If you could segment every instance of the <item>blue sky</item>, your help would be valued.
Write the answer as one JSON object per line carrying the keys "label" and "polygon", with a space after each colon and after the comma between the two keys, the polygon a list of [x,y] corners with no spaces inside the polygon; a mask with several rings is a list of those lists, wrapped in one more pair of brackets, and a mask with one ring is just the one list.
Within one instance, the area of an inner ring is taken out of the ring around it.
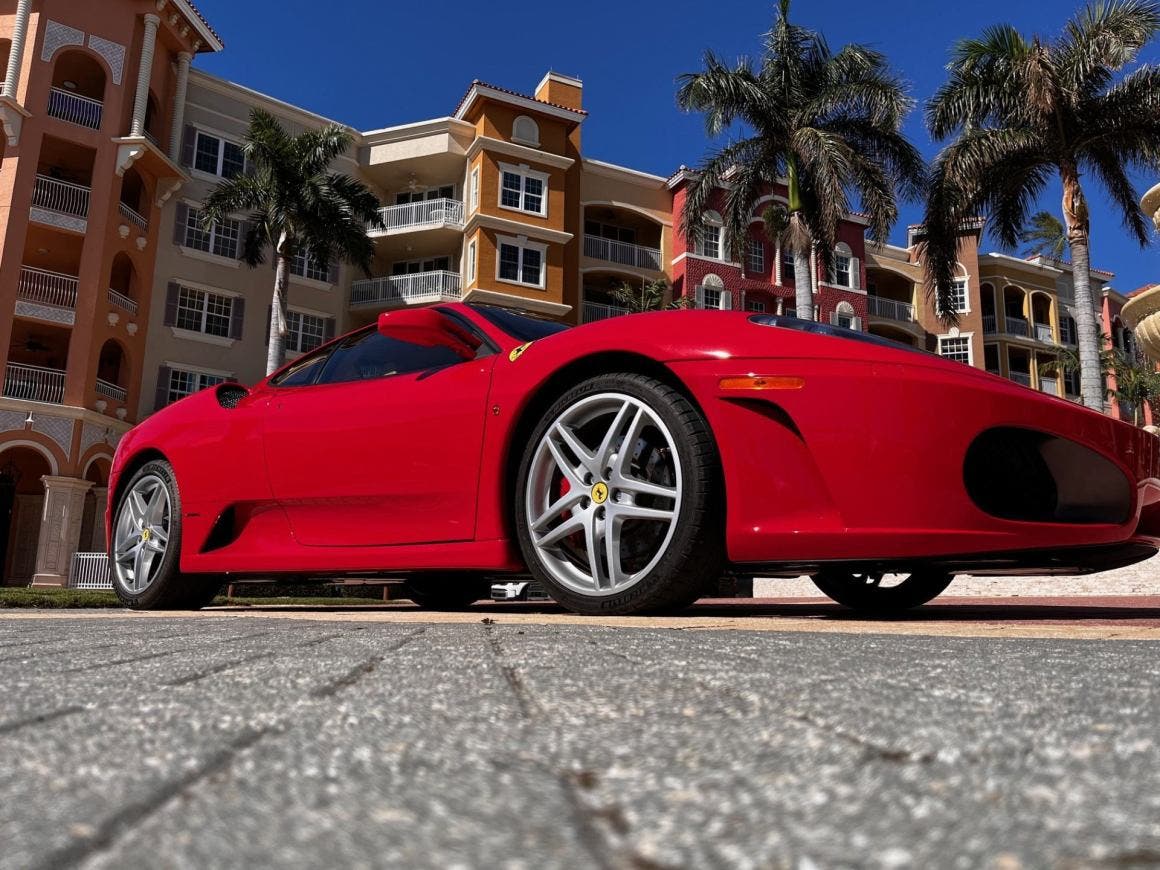
{"label": "blue sky", "polygon": [[[582,78],[585,86],[585,106],[591,113],[582,130],[585,155],[668,176],[679,164],[697,165],[708,147],[701,119],[676,109],[674,80],[680,73],[698,70],[706,48],[730,58],[760,51],[760,38],[773,22],[773,3],[760,0],[589,0],[583,3],[505,2],[498,4],[385,0],[339,0],[323,5],[314,0],[199,0],[197,4],[227,44],[224,53],[197,58],[197,67],[364,130],[450,114],[474,77],[519,91],[531,91],[548,68]],[[960,36],[973,35],[991,23],[1008,22],[1024,31],[1055,35],[1078,6],[1069,0],[984,0],[935,3],[907,0],[879,4],[841,0],[796,0],[790,16],[797,22],[823,31],[832,47],[853,41],[870,44],[888,55],[922,102],[941,84],[950,45]],[[1114,284],[1124,292],[1160,279],[1160,244],[1141,251],[1121,230],[1098,188],[1087,186],[1093,205],[1093,264],[1118,273]],[[908,132],[927,157],[935,152],[916,111],[909,120]],[[906,224],[920,219],[920,206],[907,204],[891,241],[903,242]],[[1041,205],[1059,213],[1059,189],[1053,186]],[[1144,52],[1146,62],[1160,63],[1159,42]],[[1137,179],[1142,191],[1154,180]]]}

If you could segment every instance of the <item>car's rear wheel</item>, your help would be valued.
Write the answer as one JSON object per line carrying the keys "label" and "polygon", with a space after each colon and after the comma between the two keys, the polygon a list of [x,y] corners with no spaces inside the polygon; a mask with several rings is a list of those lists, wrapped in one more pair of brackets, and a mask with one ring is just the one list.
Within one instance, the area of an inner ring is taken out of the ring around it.
{"label": "car's rear wheel", "polygon": [[443,611],[464,610],[479,600],[486,599],[490,600],[490,584],[486,578],[474,573],[422,574],[408,579],[404,586],[402,595],[424,609]]}
{"label": "car's rear wheel", "polygon": [[545,412],[524,449],[515,494],[515,520],[520,545],[529,569],[556,601],[577,613],[623,614],[674,609],[690,604],[718,577],[723,565],[722,518],[717,455],[712,435],[698,410],[679,392],[656,379],[636,374],[613,374],[594,377],[568,390]]}
{"label": "car's rear wheel", "polygon": [[194,609],[210,603],[220,586],[220,578],[215,575],[184,575],[179,569],[181,538],[181,497],[171,466],[163,460],[154,460],[145,464],[134,473],[120,496],[112,524],[111,571],[114,591],[122,603],[136,609]]}
{"label": "car's rear wheel", "polygon": [[825,594],[838,603],[860,612],[878,615],[901,612],[927,603],[946,590],[953,579],[952,574],[936,570],[918,571],[908,575],[873,573],[858,574],[838,569],[823,570],[812,577],[814,584]]}

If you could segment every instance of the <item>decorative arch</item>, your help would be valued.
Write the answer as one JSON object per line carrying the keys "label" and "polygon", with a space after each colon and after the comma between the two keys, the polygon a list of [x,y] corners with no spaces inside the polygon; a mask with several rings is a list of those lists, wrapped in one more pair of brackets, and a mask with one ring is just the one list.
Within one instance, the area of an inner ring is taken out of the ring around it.
{"label": "decorative arch", "polygon": [[119,387],[126,387],[129,381],[130,366],[128,353],[124,345],[117,338],[109,338],[102,344],[98,358],[97,378]]}
{"label": "decorative arch", "polygon": [[604,207],[620,209],[631,212],[660,226],[672,226],[672,221],[659,219],[656,215],[641,207],[628,203],[610,200],[586,200],[581,203],[583,212],[586,213],[589,207]]}
{"label": "decorative arch", "polygon": [[840,301],[836,307],[836,310],[839,315],[852,317],[856,316],[856,312],[853,306],[848,301]]}
{"label": "decorative arch", "polygon": [[540,147],[540,133],[538,123],[528,115],[521,115],[514,118],[512,130],[512,141],[533,147]]}
{"label": "decorative arch", "polygon": [[91,50],[80,46],[69,46],[60,48],[51,59],[53,66],[51,83],[54,89],[103,103],[109,80],[114,75],[105,58]]}
{"label": "decorative arch", "polygon": [[0,458],[9,449],[20,447],[29,448],[41,455],[47,462],[52,476],[58,476],[61,463],[51,448],[38,441],[27,439],[20,439],[0,442]]}
{"label": "decorative arch", "polygon": [[[82,469],[81,478],[102,486],[107,485],[113,457],[106,452],[97,452],[84,462]],[[106,465],[103,469],[96,463],[102,462]],[[95,478],[89,475],[96,474]]]}
{"label": "decorative arch", "polygon": [[715,273],[707,273],[701,280],[701,286],[712,289],[724,289],[725,285],[723,279]]}

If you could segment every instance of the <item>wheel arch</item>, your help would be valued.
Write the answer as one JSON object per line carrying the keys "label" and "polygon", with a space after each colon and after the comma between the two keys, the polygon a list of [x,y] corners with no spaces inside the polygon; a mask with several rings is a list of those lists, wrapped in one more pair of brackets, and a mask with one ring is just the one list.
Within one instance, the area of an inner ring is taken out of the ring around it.
{"label": "wheel arch", "polygon": [[[503,454],[502,520],[505,533],[511,540],[515,539],[515,489],[522,449],[544,412],[564,391],[589,378],[606,374],[627,373],[652,377],[680,393],[697,411],[712,433],[704,408],[681,378],[663,363],[646,355],[629,351],[602,351],[577,358],[560,367],[540,383],[530,394],[519,410],[515,424],[511,428]],[[726,512],[725,484],[718,456],[716,473],[722,523]]]}
{"label": "wheel arch", "polygon": [[169,462],[168,457],[155,447],[146,447],[139,451],[126,461],[118,476],[116,486],[109,501],[111,511],[115,512],[125,489],[135,473],[148,462],[158,460]]}

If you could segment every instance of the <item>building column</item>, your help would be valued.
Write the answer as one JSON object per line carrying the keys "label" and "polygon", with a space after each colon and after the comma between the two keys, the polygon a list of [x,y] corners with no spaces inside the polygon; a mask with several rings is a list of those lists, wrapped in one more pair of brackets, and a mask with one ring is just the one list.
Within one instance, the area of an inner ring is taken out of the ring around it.
{"label": "building column", "polygon": [[41,479],[45,486],[45,499],[37,553],[36,568],[32,581],[32,586],[66,586],[72,557],[79,547],[85,494],[94,484],[90,481],[73,478],[45,475]]}
{"label": "building column", "polygon": [[6,97],[16,99],[17,91],[19,86],[23,60],[24,49],[29,21],[31,0],[18,0],[14,25],[11,41],[10,55],[6,72],[6,76],[1,94]]}
{"label": "building column", "polygon": [[130,136],[137,137],[144,135],[145,118],[158,26],[161,18],[151,13],[144,16],[145,28],[143,36],[136,92],[134,103]]}
{"label": "building column", "polygon": [[172,123],[169,147],[169,158],[176,163],[180,163],[184,123],[184,111],[187,94],[188,78],[192,56],[187,52],[179,52],[177,60],[177,76],[173,108],[171,114]]}
{"label": "building column", "polygon": [[91,490],[94,497],[95,506],[92,533],[90,541],[80,543],[87,546],[89,552],[107,552],[107,545],[105,537],[105,515],[108,497],[108,486],[94,486]]}

